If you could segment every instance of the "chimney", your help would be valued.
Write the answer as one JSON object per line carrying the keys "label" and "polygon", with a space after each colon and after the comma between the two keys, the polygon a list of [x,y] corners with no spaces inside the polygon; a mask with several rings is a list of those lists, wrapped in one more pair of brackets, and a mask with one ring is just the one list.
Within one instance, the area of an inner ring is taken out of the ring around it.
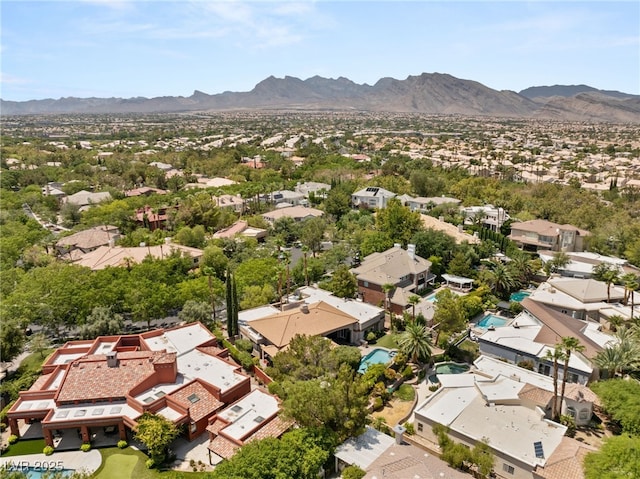
{"label": "chimney", "polygon": [[139,245],[139,247],[145,247],[146,245],[146,243],[144,242],[140,242]]}
{"label": "chimney", "polygon": [[164,239],[164,243],[168,245],[169,244],[171,244],[171,237],[165,237]]}
{"label": "chimney", "polygon": [[399,243],[394,243],[394,247],[397,248],[401,248],[401,244]]}
{"label": "chimney", "polygon": [[305,314],[307,314],[309,313],[309,309],[307,304],[306,303],[302,303],[300,307],[300,311]]}
{"label": "chimney", "polygon": [[111,351],[106,354],[107,362],[107,366],[111,368],[117,367],[118,366],[118,362],[117,355],[115,351]]}
{"label": "chimney", "polygon": [[399,424],[398,424],[392,428],[393,433],[394,432],[396,443],[397,445],[401,445],[403,444],[404,434],[406,432],[406,428]]}
{"label": "chimney", "polygon": [[108,243],[108,247],[110,248],[114,248],[115,246],[115,242],[117,241],[113,238],[109,239]]}
{"label": "chimney", "polygon": [[414,244],[408,244],[407,249],[408,254],[411,259],[414,260],[415,260],[415,253],[416,245]]}

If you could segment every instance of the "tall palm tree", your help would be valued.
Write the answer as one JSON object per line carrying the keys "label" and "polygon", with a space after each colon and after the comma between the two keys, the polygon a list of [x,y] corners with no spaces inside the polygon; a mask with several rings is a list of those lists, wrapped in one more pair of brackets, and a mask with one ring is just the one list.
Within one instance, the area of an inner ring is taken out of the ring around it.
{"label": "tall palm tree", "polygon": [[420,303],[421,299],[421,297],[417,295],[413,295],[409,296],[408,301],[410,305],[411,303],[412,309],[412,317],[415,322],[416,314],[416,305]]}
{"label": "tall palm tree", "polygon": [[599,263],[593,270],[593,277],[598,280],[607,283],[607,293],[608,303],[611,300],[610,295],[611,284],[618,283],[620,279],[618,267],[614,265],[607,263]]}
{"label": "tall palm tree", "polygon": [[509,267],[499,262],[492,262],[490,266],[488,282],[489,281],[491,287],[494,288],[500,298],[503,294],[507,292],[517,284]]}
{"label": "tall palm tree", "polygon": [[429,362],[431,356],[432,348],[431,336],[430,332],[425,325],[421,325],[414,321],[411,321],[406,324],[405,329],[398,337],[398,344],[399,348],[407,357],[412,362],[417,364],[421,361]]}
{"label": "tall palm tree", "polygon": [[556,345],[553,350],[547,350],[545,357],[545,359],[552,361],[553,365],[553,383],[554,391],[552,403],[552,410],[551,417],[554,419],[559,415],[557,409],[558,411],[558,369],[559,361],[564,360],[564,353],[560,346]]}
{"label": "tall palm tree", "polygon": [[391,312],[390,296],[391,290],[392,292],[395,287],[395,285],[391,283],[384,283],[381,288],[385,296],[385,303],[384,307],[387,311],[389,315],[389,320],[391,324],[392,313]]}
{"label": "tall palm tree", "polygon": [[607,347],[596,356],[595,362],[598,367],[607,371],[609,377],[613,377],[617,373],[621,373],[640,368],[640,335],[637,333],[640,331],[636,326],[620,328],[616,333],[617,342]]}
{"label": "tall palm tree", "polygon": [[631,315],[633,318],[634,306],[634,293],[640,286],[637,276],[633,273],[627,273],[620,278],[624,286],[625,290],[625,296],[624,301],[628,305],[629,299],[631,300]]}
{"label": "tall palm tree", "polygon": [[563,337],[560,342],[560,346],[563,352],[564,356],[563,374],[559,407],[557,411],[558,416],[560,415],[565,393],[565,389],[568,376],[568,365],[572,352],[581,352],[586,348],[581,344],[579,340],[573,337]]}

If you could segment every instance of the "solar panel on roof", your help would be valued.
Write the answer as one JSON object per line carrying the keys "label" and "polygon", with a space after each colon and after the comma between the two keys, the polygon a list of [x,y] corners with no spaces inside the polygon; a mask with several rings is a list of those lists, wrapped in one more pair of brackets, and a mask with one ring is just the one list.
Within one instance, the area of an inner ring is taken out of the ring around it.
{"label": "solar panel on roof", "polygon": [[534,442],[534,447],[536,458],[544,458],[544,454],[542,442],[538,441],[536,442]]}

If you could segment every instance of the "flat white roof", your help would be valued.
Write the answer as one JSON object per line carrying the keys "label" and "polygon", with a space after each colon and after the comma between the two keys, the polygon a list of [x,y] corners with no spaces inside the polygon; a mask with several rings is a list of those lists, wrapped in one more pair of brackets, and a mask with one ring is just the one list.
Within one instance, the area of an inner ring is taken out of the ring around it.
{"label": "flat white roof", "polygon": [[499,374],[493,381],[478,381],[477,386],[478,389],[482,394],[486,401],[495,403],[518,400],[519,398],[518,394],[525,385],[525,384],[508,378]]}
{"label": "flat white roof", "polygon": [[145,342],[151,350],[156,351],[166,350],[168,352],[174,352],[179,356],[187,353],[209,340],[215,338],[204,326],[199,323],[193,323],[188,325],[165,331],[160,335],[144,338]]}
{"label": "flat white roof", "polygon": [[78,420],[82,420],[113,417],[118,418],[125,416],[134,420],[142,414],[130,406],[125,402],[104,402],[102,403],[90,403],[66,406],[55,407],[55,404],[52,405],[53,413],[50,420],[53,423],[58,422],[62,423],[67,421]]}
{"label": "flat white roof", "polygon": [[516,365],[499,360],[485,355],[482,355],[474,361],[474,365],[479,371],[495,377],[500,375],[512,378],[517,378],[520,382],[527,383],[542,389],[549,391],[553,391],[553,378],[520,367]]}
{"label": "flat white roof", "polygon": [[278,412],[279,406],[276,398],[257,389],[256,389],[234,404],[218,414],[219,417],[232,423],[223,429],[223,432],[230,437],[239,441],[244,437]]}
{"label": "flat white roof", "polygon": [[267,317],[280,312],[280,310],[270,305],[266,305],[246,310],[240,311],[238,315],[238,319],[239,323],[244,323],[263,318]]}
{"label": "flat white roof", "polygon": [[322,301],[347,314],[358,320],[360,324],[379,317],[384,311],[383,309],[363,302],[350,299],[345,299],[336,297],[330,292],[318,288],[308,287],[302,287],[300,291],[306,304],[313,304]]}
{"label": "flat white roof", "polygon": [[68,353],[61,351],[55,358],[52,364],[55,365],[61,365],[66,364],[78,358],[85,356],[87,352],[75,353]]}
{"label": "flat white roof", "polygon": [[356,465],[365,470],[390,447],[395,443],[395,439],[368,426],[367,425],[365,432],[357,437],[349,439],[336,448],[335,457],[351,465]]}
{"label": "flat white roof", "polygon": [[171,421],[175,421],[184,416],[183,415],[182,413],[168,406],[167,406],[157,411],[157,414],[161,415],[170,420]]}
{"label": "flat white roof", "polygon": [[244,380],[246,377],[236,372],[237,366],[232,365],[221,359],[207,354],[197,350],[193,350],[188,353],[178,357],[178,370],[184,375],[186,380],[201,379],[219,388],[223,393],[227,390]]}
{"label": "flat white roof", "polygon": [[[490,401],[484,400],[479,389],[475,387],[462,387],[458,388],[443,388],[426,401],[416,410],[416,414],[437,423],[445,425],[472,441],[480,441],[486,438],[493,449],[531,465],[543,465],[560,443],[566,430],[565,426],[544,419],[544,412],[538,409],[532,409],[519,405],[491,405]],[[509,388],[510,382],[516,388],[525,386],[508,378],[500,377],[500,387]],[[534,442],[542,442],[545,458],[535,458]]]}
{"label": "flat white roof", "polygon": [[596,311],[610,305],[604,302],[584,303],[563,292],[553,287],[548,283],[542,283],[537,289],[532,292],[529,298],[535,301],[546,304],[569,309],[576,310]]}
{"label": "flat white roof", "polygon": [[148,404],[157,400],[164,396],[169,394],[181,387],[187,382],[182,374],[178,374],[174,383],[163,383],[155,385],[151,388],[134,397],[136,400],[144,404]]}

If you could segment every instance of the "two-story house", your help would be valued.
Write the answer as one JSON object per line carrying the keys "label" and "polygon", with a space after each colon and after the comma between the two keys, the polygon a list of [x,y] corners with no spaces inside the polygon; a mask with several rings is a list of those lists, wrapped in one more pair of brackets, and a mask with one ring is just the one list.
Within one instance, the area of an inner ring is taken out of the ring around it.
{"label": "two-story house", "polygon": [[512,223],[509,238],[513,241],[521,248],[528,251],[546,250],[572,252],[573,251],[583,251],[584,247],[584,238],[590,234],[588,230],[583,230],[568,224],[562,225],[548,221],[539,219],[529,221]]}
{"label": "two-story house", "polygon": [[[389,309],[396,314],[401,314],[411,306],[408,298],[426,287],[435,280],[435,276],[430,271],[432,262],[415,255],[415,245],[409,244],[406,251],[398,243],[391,248],[381,253],[374,253],[364,258],[360,266],[354,268],[350,271],[356,275],[359,294],[363,301],[375,305],[386,305],[389,300]],[[390,291],[385,292],[385,284],[394,286]]]}

